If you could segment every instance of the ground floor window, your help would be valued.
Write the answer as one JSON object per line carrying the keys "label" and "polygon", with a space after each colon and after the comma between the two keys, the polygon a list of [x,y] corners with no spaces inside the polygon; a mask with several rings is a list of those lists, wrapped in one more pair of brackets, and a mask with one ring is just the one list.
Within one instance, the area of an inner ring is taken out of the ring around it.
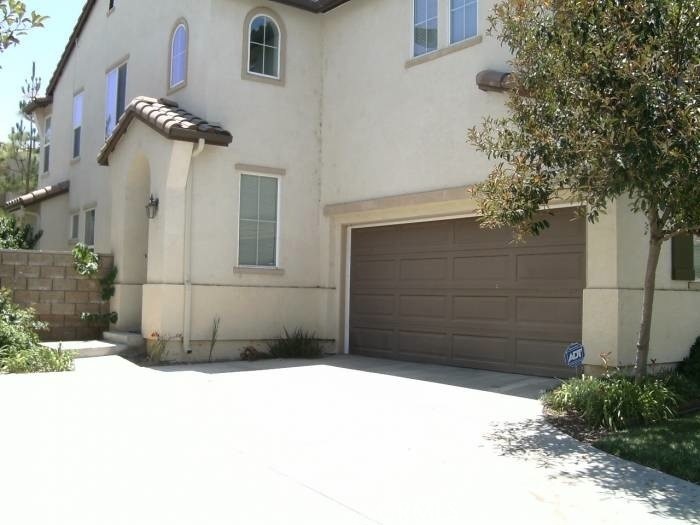
{"label": "ground floor window", "polygon": [[278,207],[279,179],[271,176],[262,176],[243,174],[241,178],[240,197],[239,248],[239,266],[277,267],[278,263]]}
{"label": "ground floor window", "polygon": [[93,209],[85,211],[84,239],[84,243],[88,246],[94,246],[95,242],[95,226],[96,210]]}
{"label": "ground floor window", "polygon": [[694,260],[695,274],[696,280],[700,280],[700,235],[696,235],[694,238]]}
{"label": "ground floor window", "polygon": [[80,218],[79,213],[71,214],[69,226],[70,241],[77,241],[79,238],[79,222]]}

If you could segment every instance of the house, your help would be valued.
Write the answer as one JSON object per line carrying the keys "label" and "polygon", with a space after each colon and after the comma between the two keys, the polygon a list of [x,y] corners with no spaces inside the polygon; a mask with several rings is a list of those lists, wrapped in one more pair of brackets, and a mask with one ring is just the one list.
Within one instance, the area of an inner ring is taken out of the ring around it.
{"label": "house", "polygon": [[[338,352],[546,375],[567,375],[562,353],[571,342],[584,341],[588,365],[597,366],[600,353],[612,352],[611,364],[633,364],[646,247],[643,221],[619,201],[596,226],[577,219],[571,202],[552,202],[552,229],[525,244],[512,244],[512,232],[480,230],[468,188],[488,176],[490,162],[466,143],[466,130],[487,115],[503,113],[508,54],[485,30],[493,0],[159,0],[145,4],[129,0],[88,0],[48,88],[30,107],[41,128],[42,161],[39,192],[13,204],[41,215],[42,249],[63,251],[79,240],[114,255],[120,273],[113,308],[120,315],[117,329],[171,337],[181,335],[169,355],[176,360],[205,357],[214,318],[221,317],[217,357],[235,357],[242,346],[265,343],[286,328],[302,327],[314,332]],[[700,330],[700,289],[694,279],[691,244],[665,247],[660,265],[651,357],[662,363],[679,362]]]}

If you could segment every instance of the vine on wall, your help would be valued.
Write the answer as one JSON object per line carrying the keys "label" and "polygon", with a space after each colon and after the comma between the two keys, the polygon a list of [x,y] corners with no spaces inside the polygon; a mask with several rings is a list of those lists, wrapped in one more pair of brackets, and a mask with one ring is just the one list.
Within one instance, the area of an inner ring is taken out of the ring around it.
{"label": "vine on wall", "polygon": [[[80,275],[86,277],[94,278],[99,271],[99,255],[91,248],[82,243],[78,243],[72,250],[75,271]],[[118,268],[114,265],[106,275],[99,280],[101,288],[101,297],[103,301],[109,301],[114,295],[116,290],[115,284],[118,273]],[[80,317],[82,321],[92,325],[100,325],[118,322],[118,314],[114,312],[96,314],[92,313],[83,312]]]}

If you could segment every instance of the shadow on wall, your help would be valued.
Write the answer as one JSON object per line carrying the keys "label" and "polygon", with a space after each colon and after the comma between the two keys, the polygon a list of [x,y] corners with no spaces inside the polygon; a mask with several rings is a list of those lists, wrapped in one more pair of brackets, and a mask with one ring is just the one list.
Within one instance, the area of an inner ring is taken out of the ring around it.
{"label": "shadow on wall", "polygon": [[644,501],[652,508],[651,513],[659,517],[680,519],[694,523],[700,522],[700,487],[691,483],[621,459],[582,443],[562,433],[541,419],[536,419],[497,425],[486,437],[501,455],[515,457],[535,463],[538,468],[546,469],[551,479],[592,483],[605,490],[615,497],[623,496]]}

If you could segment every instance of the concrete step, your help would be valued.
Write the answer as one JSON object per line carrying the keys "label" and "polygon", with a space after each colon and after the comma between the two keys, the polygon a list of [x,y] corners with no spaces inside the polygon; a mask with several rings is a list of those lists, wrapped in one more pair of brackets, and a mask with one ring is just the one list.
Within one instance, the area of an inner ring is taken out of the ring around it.
{"label": "concrete step", "polygon": [[113,343],[102,341],[92,340],[94,341],[75,341],[53,342],[42,343],[42,345],[55,350],[60,349],[64,351],[76,352],[79,358],[87,358],[109,356],[118,356],[126,353],[129,349],[127,345]]}
{"label": "concrete step", "polygon": [[139,349],[143,347],[145,342],[140,333],[108,331],[110,332],[104,332],[103,336],[103,340],[112,343],[126,346],[133,349]]}

